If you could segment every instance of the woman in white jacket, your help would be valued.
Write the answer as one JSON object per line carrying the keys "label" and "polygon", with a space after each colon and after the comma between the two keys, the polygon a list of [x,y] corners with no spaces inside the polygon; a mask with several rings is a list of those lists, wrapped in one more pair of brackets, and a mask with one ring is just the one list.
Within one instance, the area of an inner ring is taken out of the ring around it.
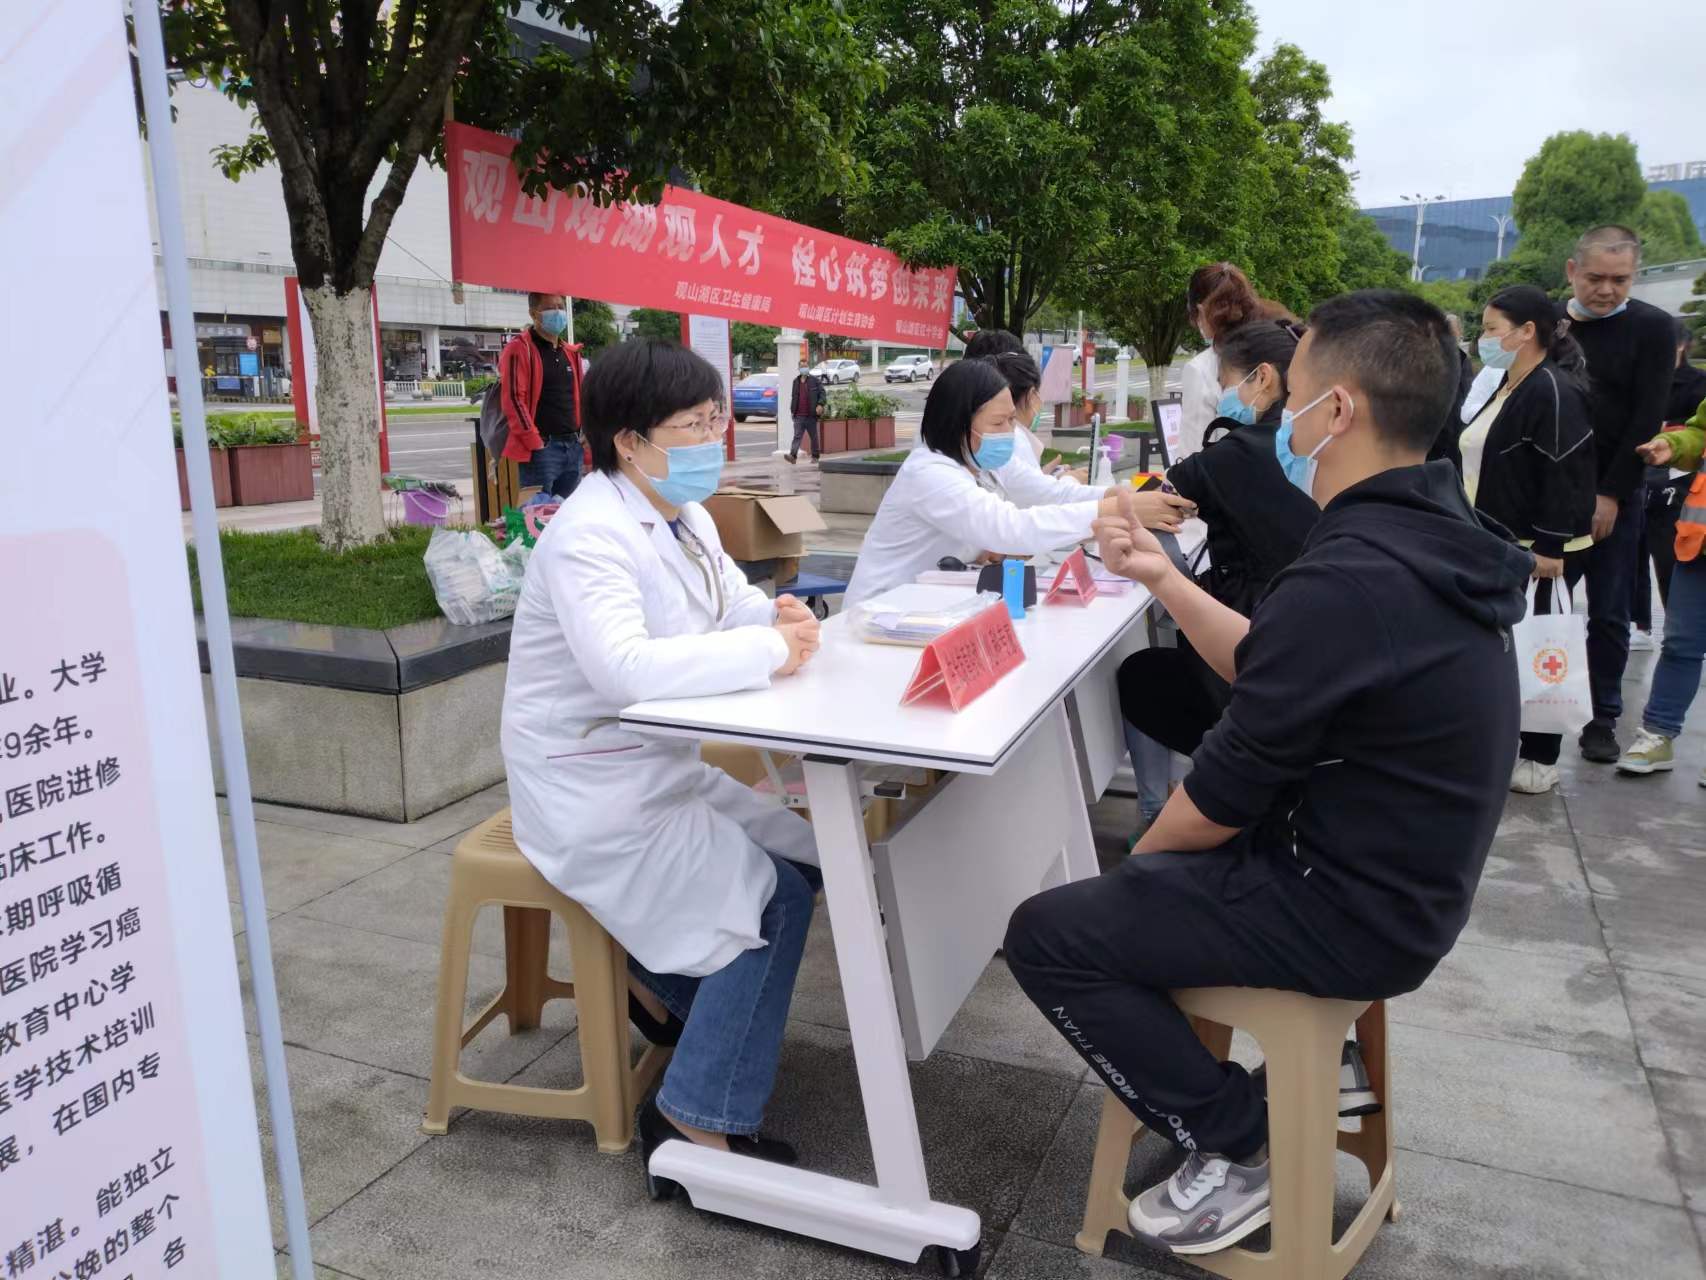
{"label": "woman in white jacket", "polygon": [[[701,762],[697,742],[636,736],[617,723],[622,708],[645,699],[707,695],[764,687],[807,662],[817,645],[818,625],[798,601],[766,599],[723,553],[715,526],[699,503],[714,490],[721,467],[721,382],[712,365],[675,345],[649,340],[618,345],[586,376],[582,417],[595,471],[562,506],[535,547],[514,618],[502,726],[515,836],[520,849],[551,883],[580,903],[628,950],[632,975],[648,994],[630,1005],[635,1021],[650,1038],[677,1046],[658,1093],[640,1113],[644,1152],[671,1138],[791,1163],[787,1144],[755,1136],[774,1081],[787,1011],[819,882],[812,830],[802,819]],[[674,1189],[647,1176],[654,1196]]]}
{"label": "woman in white jacket", "polygon": [[[1098,515],[1114,509],[1111,496],[1086,488],[1084,498],[1022,507],[1002,491],[997,477],[1014,457],[1017,426],[1013,397],[1001,372],[990,359],[959,360],[940,375],[927,398],[920,429],[922,444],[911,451],[882,502],[863,543],[844,601],[847,608],[908,582],[949,556],[967,563],[985,554],[1031,556],[1084,541]],[[1150,526],[1177,530],[1180,512],[1171,495],[1137,494],[1142,517]]]}
{"label": "woman in white jacket", "polygon": [[1186,363],[1181,375],[1181,417],[1178,456],[1168,459],[1171,466],[1202,450],[1207,427],[1219,416],[1218,406],[1223,393],[1219,377],[1219,361],[1214,345],[1216,338],[1254,319],[1296,319],[1281,305],[1258,297],[1245,274],[1230,262],[1217,262],[1200,267],[1192,275],[1187,288],[1187,318],[1208,346]]}

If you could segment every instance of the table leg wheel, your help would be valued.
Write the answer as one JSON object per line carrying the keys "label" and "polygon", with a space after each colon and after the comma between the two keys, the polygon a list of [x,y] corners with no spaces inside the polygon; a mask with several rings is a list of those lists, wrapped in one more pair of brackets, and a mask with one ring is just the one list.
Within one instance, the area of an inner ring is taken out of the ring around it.
{"label": "table leg wheel", "polygon": [[976,1273],[981,1254],[981,1240],[968,1249],[957,1250],[944,1246],[937,1246],[937,1260],[942,1274],[950,1280],[973,1277]]}

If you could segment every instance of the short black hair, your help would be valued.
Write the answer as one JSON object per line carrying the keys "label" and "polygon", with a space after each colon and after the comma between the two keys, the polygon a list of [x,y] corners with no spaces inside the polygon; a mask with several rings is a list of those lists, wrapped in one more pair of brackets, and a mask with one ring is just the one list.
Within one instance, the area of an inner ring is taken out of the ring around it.
{"label": "short black hair", "polygon": [[999,355],[1004,353],[1024,351],[1023,343],[1015,334],[1003,329],[978,330],[965,345],[964,359],[975,359]]}
{"label": "short black hair", "polygon": [[927,446],[934,451],[964,463],[970,463],[971,453],[968,446],[974,416],[984,404],[1008,389],[1008,383],[993,363],[985,358],[961,359],[948,367],[936,380],[927,397],[919,431]]}
{"label": "short black hair", "polygon": [[1312,354],[1326,381],[1352,380],[1363,392],[1375,429],[1391,444],[1412,452],[1427,453],[1452,407],[1460,374],[1459,353],[1442,310],[1421,298],[1397,290],[1363,290],[1336,297],[1316,306],[1309,319]]}
{"label": "short black hair", "polygon": [[1006,381],[1016,403],[1039,388],[1042,380],[1042,373],[1036,362],[1027,351],[1004,351],[998,354],[982,357],[994,366]]}
{"label": "short black hair", "polygon": [[669,417],[708,400],[723,401],[722,379],[715,368],[698,354],[675,343],[652,338],[636,338],[607,350],[587,373],[582,387],[582,427],[595,468],[608,474],[619,470],[615,437],[626,429],[646,434]]}
{"label": "short black hair", "polygon": [[530,313],[539,309],[543,300],[549,297],[564,296],[566,302],[566,296],[547,291],[533,291],[528,293],[528,308]]}
{"label": "short black hair", "polygon": [[1263,364],[1270,364],[1277,373],[1283,398],[1289,388],[1289,368],[1302,336],[1302,330],[1291,322],[1283,320],[1253,320],[1217,335],[1213,347],[1223,368],[1249,374]]}

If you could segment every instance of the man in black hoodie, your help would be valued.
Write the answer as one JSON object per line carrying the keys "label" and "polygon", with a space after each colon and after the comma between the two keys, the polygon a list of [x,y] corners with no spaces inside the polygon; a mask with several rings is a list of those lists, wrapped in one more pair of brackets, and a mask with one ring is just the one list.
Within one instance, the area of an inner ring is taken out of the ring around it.
{"label": "man in black hoodie", "polygon": [[1167,993],[1174,988],[1224,985],[1279,988],[1344,999],[1380,999],[1416,989],[1453,945],[1466,919],[1503,806],[1520,730],[1518,681],[1509,628],[1522,617],[1533,558],[1474,513],[1449,462],[1423,462],[1457,388],[1458,360],[1442,313],[1405,293],[1368,290],[1319,306],[1291,365],[1289,406],[1275,446],[1286,475],[1324,509],[1297,561],[1278,575],[1248,621],[1179,574],[1152,536],[1128,518],[1101,522],[1097,529],[1107,567],[1149,585],[1205,659],[1232,683],[1230,705],[1195,755],[1193,771],[1125,863],[1106,875],[1044,892],[1017,909],[1005,938],[1006,959],[1024,990],[1139,1119],[1190,1153],[1177,1174],[1133,1201],[1133,1231],[1160,1248],[1195,1254],[1232,1245],[1268,1220],[1266,1101],[1242,1066],[1215,1061]]}

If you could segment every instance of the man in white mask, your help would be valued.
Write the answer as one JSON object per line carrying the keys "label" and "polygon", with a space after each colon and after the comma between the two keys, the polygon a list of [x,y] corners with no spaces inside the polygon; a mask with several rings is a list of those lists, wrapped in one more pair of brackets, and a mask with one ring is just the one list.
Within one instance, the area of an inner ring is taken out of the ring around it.
{"label": "man in white mask", "polygon": [[1594,718],[1582,733],[1579,746],[1585,760],[1614,764],[1621,754],[1615,728],[1622,711],[1621,685],[1629,654],[1632,589],[1644,505],[1643,462],[1634,450],[1661,431],[1674,365],[1673,321],[1663,310],[1628,296],[1641,261],[1639,236],[1627,227],[1608,224],[1583,233],[1565,269],[1573,292],[1567,304],[1572,334],[1585,353],[1590,381],[1590,413],[1598,456],[1597,500],[1592,532],[1595,542],[1585,567],[1588,590],[1588,651]]}

